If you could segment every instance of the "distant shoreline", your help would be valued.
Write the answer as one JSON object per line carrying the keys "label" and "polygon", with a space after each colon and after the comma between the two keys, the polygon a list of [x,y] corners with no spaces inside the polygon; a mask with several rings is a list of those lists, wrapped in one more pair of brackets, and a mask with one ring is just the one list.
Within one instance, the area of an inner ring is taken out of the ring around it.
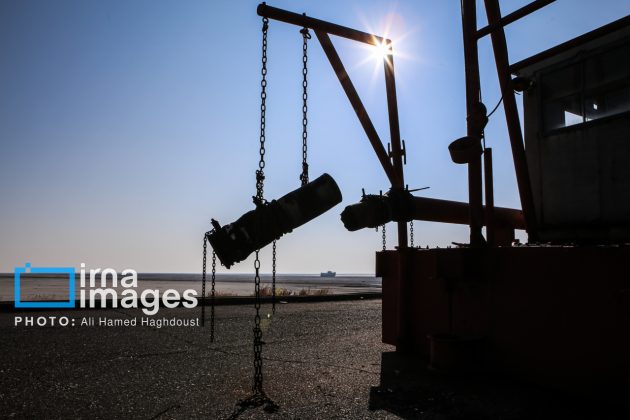
{"label": "distant shoreline", "polygon": [[[189,280],[201,280],[203,274],[199,273],[137,273],[138,280],[170,281]],[[286,273],[276,274],[276,278],[307,278],[311,279],[315,278],[320,279],[355,279],[364,278],[368,279],[379,278],[371,274],[338,274],[333,277],[321,276],[321,274],[308,274]],[[218,277],[222,277],[229,281],[228,278],[242,278],[253,277],[253,273],[228,273],[222,272],[215,275]],[[39,274],[29,273],[28,276],[32,278],[65,278],[64,274]],[[14,273],[0,273],[0,279],[14,279]],[[272,273],[261,273],[261,277],[272,277]],[[78,271],[75,274],[75,279],[78,280],[80,275]],[[210,272],[206,273],[209,277]]]}
{"label": "distant shoreline", "polygon": [[[281,274],[276,276],[276,286],[278,293],[302,295],[309,294],[336,295],[372,292],[381,293],[382,279],[372,276],[347,276],[323,277],[316,275],[301,275]],[[39,301],[66,300],[70,298],[67,276],[54,274],[32,274],[22,275],[20,289],[22,301]],[[138,291],[151,289],[158,290],[174,289],[181,293],[185,290],[192,289],[197,290],[197,296],[201,296],[202,282],[201,274],[189,274],[156,273],[152,274],[138,274]],[[245,297],[253,295],[254,279],[252,274],[217,274],[215,281],[217,295]],[[0,276],[0,301],[13,301],[15,289],[13,274]],[[271,274],[261,275],[261,286],[271,288],[272,278]],[[79,297],[80,289],[79,284],[80,280],[79,276],[75,274],[75,299]],[[209,274],[206,279],[206,293],[210,294],[211,280]],[[117,285],[114,289],[120,290],[123,286],[119,275]],[[113,279],[107,278],[107,287],[111,287]],[[96,280],[97,287],[101,287],[100,276]]]}

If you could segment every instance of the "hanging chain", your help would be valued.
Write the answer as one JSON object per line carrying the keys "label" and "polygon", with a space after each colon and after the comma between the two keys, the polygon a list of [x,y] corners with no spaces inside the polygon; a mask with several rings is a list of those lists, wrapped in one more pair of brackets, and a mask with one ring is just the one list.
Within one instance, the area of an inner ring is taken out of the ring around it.
{"label": "hanging chain", "polygon": [[303,79],[302,83],[303,89],[302,97],[303,101],[302,112],[303,113],[302,120],[302,173],[300,176],[301,184],[302,186],[306,185],[309,181],[307,157],[307,135],[308,137],[307,129],[308,119],[307,117],[308,107],[307,103],[308,99],[308,82],[307,77],[308,73],[308,69],[307,65],[308,61],[308,56],[307,52],[308,46],[308,39],[312,38],[306,27],[300,30],[303,37],[303,54],[302,58],[303,66],[302,71]]}
{"label": "hanging chain", "polygon": [[382,226],[382,250],[385,251],[386,249],[386,226],[384,223]]}
{"label": "hanging chain", "polygon": [[260,300],[260,268],[259,251],[257,250],[255,254],[254,269],[255,267],[255,323],[253,331],[254,335],[253,347],[254,353],[254,381],[252,389],[255,395],[260,395],[264,394],[263,387],[262,358],[262,338],[260,310],[261,303]]}
{"label": "hanging chain", "polygon": [[276,262],[277,258],[276,247],[276,242],[274,239],[272,246],[272,313],[275,314],[276,306]]}
{"label": "hanging chain", "polygon": [[210,327],[210,338],[211,342],[214,342],[215,328],[215,294],[216,272],[216,253],[213,249],[212,258],[212,262],[211,285],[211,313],[210,322],[211,320]]}
{"label": "hanging chain", "polygon": [[202,277],[202,281],[201,304],[201,325],[205,327],[205,304],[206,276],[207,249],[207,238],[208,232],[205,232],[203,240],[203,258]]}
{"label": "hanging chain", "polygon": [[410,222],[410,245],[413,249],[414,245],[414,223],[412,219]]}
{"label": "hanging chain", "polygon": [[265,149],[266,109],[266,100],[267,94],[266,92],[267,82],[266,78],[267,74],[267,44],[268,18],[264,17],[263,20],[263,26],[262,30],[263,34],[262,45],[261,88],[261,92],[260,96],[261,100],[260,112],[261,110],[260,121],[260,138],[259,136],[260,146],[259,153],[260,157],[258,170],[256,172],[256,197],[254,197],[254,202],[257,206],[263,204],[264,200],[263,196],[264,192],[264,174],[265,162],[264,158],[265,154]]}
{"label": "hanging chain", "polygon": [[[201,304],[201,325],[205,327],[205,317],[206,295],[206,287],[207,255],[207,251],[208,235],[211,233],[207,231],[204,235],[203,246],[203,256],[202,279]],[[215,319],[215,296],[216,274],[216,254],[213,249],[212,258],[211,285],[211,310],[210,339],[212,343],[214,341]]]}
{"label": "hanging chain", "polygon": [[[260,310],[261,305],[260,292],[260,267],[259,250],[256,250],[254,263],[255,273],[255,301],[254,305],[255,309],[255,321],[253,330],[254,372],[254,378],[252,390],[255,396],[264,396],[263,384],[262,357],[262,338]],[[267,45],[268,19],[264,16],[262,29],[263,35],[262,41],[261,98],[260,137],[260,155],[259,168],[256,174],[256,183],[257,195],[254,201],[258,206],[264,203],[263,193],[264,181],[264,175],[263,171],[265,166],[264,156],[265,152],[265,121],[266,105]]]}

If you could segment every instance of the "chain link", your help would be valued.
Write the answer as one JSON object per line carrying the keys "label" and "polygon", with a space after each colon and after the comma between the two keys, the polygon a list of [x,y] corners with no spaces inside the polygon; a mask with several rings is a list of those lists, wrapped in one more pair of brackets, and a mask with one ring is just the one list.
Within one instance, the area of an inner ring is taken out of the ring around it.
{"label": "chain link", "polygon": [[212,262],[211,285],[211,313],[210,322],[211,320],[210,329],[210,338],[211,342],[214,342],[215,328],[215,294],[216,272],[216,253],[213,249],[212,258]]}
{"label": "chain link", "polygon": [[276,242],[274,239],[272,247],[272,313],[275,314],[276,306],[276,267],[277,257],[276,246]]}
{"label": "chain link", "polygon": [[[256,186],[257,194],[254,200],[257,205],[261,205],[264,203],[263,190],[264,185],[265,149],[265,137],[266,91],[267,83],[266,79],[267,71],[267,34],[269,25],[268,18],[264,17],[262,30],[263,34],[262,42],[261,93],[260,142],[260,155],[259,168],[256,173]],[[255,272],[254,283],[255,299],[255,319],[253,331],[254,373],[254,379],[252,389],[255,396],[264,396],[263,382],[262,340],[261,322],[260,311],[261,304],[260,293],[260,267],[259,250],[256,250],[254,264]]]}
{"label": "chain link", "polygon": [[268,18],[264,17],[263,20],[263,26],[262,30],[263,34],[262,41],[262,48],[261,85],[260,128],[260,134],[259,138],[260,146],[259,152],[260,158],[258,168],[256,172],[256,196],[253,200],[257,206],[263,204],[264,200],[263,196],[264,192],[264,174],[265,162],[264,158],[265,154],[265,148],[266,110],[266,101],[267,95],[266,91],[267,83],[267,36],[269,24]]}
{"label": "chain link", "polygon": [[410,245],[413,249],[414,245],[414,223],[412,219],[410,222]]}
{"label": "chain link", "polygon": [[206,270],[207,256],[207,252],[208,232],[205,232],[203,240],[203,256],[202,279],[201,303],[201,325],[205,327],[205,306],[206,298],[205,294],[206,286]]}
{"label": "chain link", "polygon": [[386,226],[384,223],[382,226],[382,250],[385,251],[386,249]]}
{"label": "chain link", "polygon": [[307,157],[307,137],[308,135],[307,130],[308,120],[307,115],[308,111],[308,107],[307,103],[308,99],[308,81],[307,77],[308,73],[308,52],[307,54],[308,46],[308,39],[312,38],[306,27],[300,30],[303,37],[303,54],[302,58],[303,66],[302,72],[303,76],[302,84],[303,88],[302,98],[303,100],[302,113],[303,113],[302,120],[302,174],[300,175],[301,185],[303,186],[307,184],[309,180]]}
{"label": "chain link", "polygon": [[[207,252],[208,236],[211,232],[207,232],[204,234],[203,247],[203,256],[202,279],[201,304],[201,325],[205,327],[205,317],[206,295],[206,281],[207,277],[206,273],[207,269]],[[216,254],[213,249],[212,258],[211,285],[211,295],[210,338],[211,342],[214,342],[215,323],[215,295],[216,273]]]}
{"label": "chain link", "polygon": [[263,365],[262,360],[262,338],[260,310],[261,305],[260,298],[260,268],[259,251],[257,250],[255,254],[254,269],[255,267],[255,301],[254,305],[255,309],[255,322],[253,330],[254,338],[253,342],[254,358],[254,381],[252,389],[255,395],[263,395],[263,374],[262,369]]}

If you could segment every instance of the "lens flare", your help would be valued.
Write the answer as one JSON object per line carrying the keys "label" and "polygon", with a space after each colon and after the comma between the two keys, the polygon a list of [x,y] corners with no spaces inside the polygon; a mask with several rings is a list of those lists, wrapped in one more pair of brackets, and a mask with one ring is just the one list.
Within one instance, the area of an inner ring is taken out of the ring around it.
{"label": "lens flare", "polygon": [[385,41],[381,42],[377,42],[374,46],[371,47],[372,51],[372,57],[377,60],[381,62],[389,55],[393,55],[393,51],[391,45]]}

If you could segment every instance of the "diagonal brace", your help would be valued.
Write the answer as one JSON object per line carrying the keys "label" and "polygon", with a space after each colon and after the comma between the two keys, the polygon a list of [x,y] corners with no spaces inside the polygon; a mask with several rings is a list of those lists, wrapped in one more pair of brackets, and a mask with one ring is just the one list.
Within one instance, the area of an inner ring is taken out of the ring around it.
{"label": "diagonal brace", "polygon": [[384,170],[389,180],[393,186],[397,186],[402,185],[402,180],[393,166],[386,151],[360,98],[342,63],[340,58],[329,37],[326,33],[315,30],[316,35],[352,106]]}

